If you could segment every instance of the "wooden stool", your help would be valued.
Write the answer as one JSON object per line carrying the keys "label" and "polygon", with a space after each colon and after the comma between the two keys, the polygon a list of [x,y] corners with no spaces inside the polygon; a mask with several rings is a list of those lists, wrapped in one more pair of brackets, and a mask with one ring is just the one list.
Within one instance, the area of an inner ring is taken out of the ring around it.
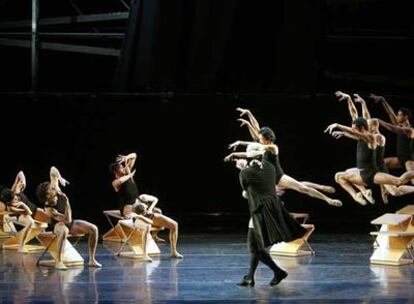
{"label": "wooden stool", "polygon": [[[43,253],[37,262],[37,265],[43,266],[54,267],[58,252],[57,243],[57,238],[55,234],[51,232],[46,232],[38,235],[37,238],[42,244],[45,248]],[[65,242],[63,252],[63,264],[68,267],[73,267],[80,266],[84,265],[84,260],[77,250],[76,251],[75,246],[79,240],[84,234],[78,235],[69,235]],[[52,256],[54,260],[41,260],[47,251]],[[77,239],[73,246],[68,240],[69,237],[76,237]]]}
{"label": "wooden stool", "polygon": [[118,210],[107,210],[102,212],[104,213],[104,214],[112,228],[107,232],[103,235],[102,239],[103,241],[112,242],[117,242],[122,243],[126,242],[126,238],[121,226],[118,224],[114,225],[114,224],[111,219],[112,218],[116,219],[118,221],[124,219],[121,214],[122,213]]}
{"label": "wooden stool", "polygon": [[[35,238],[44,231],[47,227],[47,223],[40,222],[35,219],[34,225],[26,239],[26,241],[23,247],[23,252],[27,253],[43,251],[46,247],[39,245],[29,245],[28,243]],[[18,231],[14,237],[7,239],[3,244],[3,248],[6,250],[11,250],[18,251],[20,242],[23,236],[23,230]],[[23,224],[17,221],[12,221],[16,224],[21,225]]]}
{"label": "wooden stool", "polygon": [[310,224],[305,224],[309,218],[309,214],[305,213],[290,213],[296,220],[302,219],[302,226],[307,230],[304,236],[290,242],[283,242],[276,244],[272,246],[269,252],[271,255],[286,256],[294,257],[314,255],[315,253],[314,251],[308,242],[308,239],[315,229],[314,225]]}
{"label": "wooden stool", "polygon": [[4,211],[0,211],[0,239],[5,239],[9,238],[13,236],[17,233],[17,231],[13,223],[10,218],[11,213],[13,212]]}
{"label": "wooden stool", "polygon": [[370,259],[371,264],[396,265],[401,265],[412,264],[414,260],[412,250],[412,245],[414,238],[413,216],[409,214],[397,214],[387,213],[371,221],[371,224],[376,225],[378,231],[369,233],[377,238],[375,241],[377,246],[374,250],[374,252]]}
{"label": "wooden stool", "polygon": [[[121,239],[125,240],[122,245],[118,252],[118,256],[126,257],[131,258],[142,258],[143,253],[142,234],[137,228],[132,227],[123,221],[119,221],[118,225],[121,227]],[[147,254],[153,256],[160,255],[160,250],[158,246],[155,242],[150,233],[148,236],[148,243]],[[133,251],[123,252],[123,248],[127,243],[132,250]],[[157,230],[157,228],[152,228],[151,231]]]}

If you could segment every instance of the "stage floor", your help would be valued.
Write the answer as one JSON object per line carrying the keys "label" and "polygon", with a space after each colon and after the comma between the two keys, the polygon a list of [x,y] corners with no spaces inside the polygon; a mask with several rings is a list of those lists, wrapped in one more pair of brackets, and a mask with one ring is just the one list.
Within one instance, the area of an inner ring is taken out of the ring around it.
{"label": "stage floor", "polygon": [[[186,257],[182,260],[170,260],[168,253],[168,245],[161,245],[162,255],[151,263],[116,257],[113,253],[117,248],[117,244],[99,244],[97,258],[103,265],[103,269],[85,268],[59,271],[49,268],[40,268],[35,265],[39,254],[22,254],[6,251],[1,252],[0,265],[0,303],[11,302],[17,303],[34,302],[77,303],[113,303],[132,302],[136,303],[163,302],[177,303],[184,302],[192,303],[197,302],[237,303],[258,301],[283,303],[287,302],[320,303],[414,303],[414,265],[397,267],[369,265],[369,260],[372,250],[372,239],[366,235],[344,234],[315,234],[311,239],[311,244],[316,252],[316,256],[297,258],[283,258],[275,257],[276,262],[288,271],[289,275],[280,285],[272,288],[267,285],[272,277],[271,271],[260,264],[256,277],[256,286],[252,288],[240,287],[236,285],[247,271],[249,262],[244,235],[218,234],[189,234],[181,236],[179,249]],[[87,252],[87,243],[81,243],[78,248],[83,254]]]}

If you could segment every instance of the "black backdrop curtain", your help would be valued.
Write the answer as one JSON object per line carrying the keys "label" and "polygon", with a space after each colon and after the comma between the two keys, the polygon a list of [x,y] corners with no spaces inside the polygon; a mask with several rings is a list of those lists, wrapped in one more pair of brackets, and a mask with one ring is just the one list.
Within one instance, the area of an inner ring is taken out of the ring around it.
{"label": "black backdrop curtain", "polygon": [[122,54],[116,76],[117,88],[133,90],[173,90],[182,91],[215,90],[235,90],[240,91],[267,90],[275,80],[275,70],[277,49],[276,45],[283,23],[283,1],[262,1],[258,2],[238,0],[189,0],[185,1],[173,0],[166,1],[158,0],[133,0],[130,17]]}

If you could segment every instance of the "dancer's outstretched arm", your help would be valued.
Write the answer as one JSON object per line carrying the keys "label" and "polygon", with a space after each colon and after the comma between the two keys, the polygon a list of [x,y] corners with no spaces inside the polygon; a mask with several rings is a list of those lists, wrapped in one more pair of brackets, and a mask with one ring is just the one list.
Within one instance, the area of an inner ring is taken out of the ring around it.
{"label": "dancer's outstretched arm", "polygon": [[371,116],[369,111],[367,107],[366,101],[357,94],[353,94],[355,102],[356,102],[360,103],[362,108],[362,112],[363,118],[367,120],[371,119]]}
{"label": "dancer's outstretched arm", "polygon": [[251,123],[244,119],[240,118],[237,120],[241,122],[241,124],[240,126],[242,127],[246,125],[248,128],[250,134],[254,141],[259,141],[259,130],[253,127]]}
{"label": "dancer's outstretched arm", "polygon": [[356,119],[358,117],[358,113],[356,108],[353,102],[351,96],[343,92],[339,91],[338,91],[334,93],[336,94],[335,95],[339,100],[340,101],[346,100],[348,105],[348,109],[351,116],[352,120]]}
{"label": "dancer's outstretched arm", "polygon": [[325,131],[325,133],[327,133],[332,134],[332,133],[334,129],[338,129],[341,131],[346,132],[350,134],[359,139],[366,140],[364,141],[372,142],[373,140],[373,135],[370,133],[363,133],[346,126],[340,124],[334,123],[330,125],[329,125]]}
{"label": "dancer's outstretched arm", "polygon": [[260,130],[260,126],[257,120],[251,112],[250,110],[241,108],[237,108],[236,110],[240,112],[240,117],[244,117],[242,116],[247,115],[248,118],[253,128],[257,130],[258,131]]}
{"label": "dancer's outstretched arm", "polygon": [[270,152],[274,154],[278,154],[278,146],[274,144],[264,144],[256,142],[242,141],[236,141],[229,145],[229,149],[233,148],[234,149],[235,149],[240,145],[246,146],[250,144],[253,144],[262,146],[264,150],[270,151]]}
{"label": "dancer's outstretched arm", "polygon": [[413,129],[411,128],[403,127],[385,122],[382,120],[378,119],[379,122],[381,126],[390,131],[397,134],[404,134],[411,138],[412,136]]}
{"label": "dancer's outstretched arm", "polygon": [[354,140],[359,140],[359,138],[347,132],[341,131],[333,131],[331,135],[336,139],[338,139],[342,137],[346,137]]}
{"label": "dancer's outstretched arm", "polygon": [[392,124],[394,125],[398,125],[396,113],[383,96],[373,95],[375,94],[370,94],[369,97],[373,99],[376,103],[380,102],[388,115]]}

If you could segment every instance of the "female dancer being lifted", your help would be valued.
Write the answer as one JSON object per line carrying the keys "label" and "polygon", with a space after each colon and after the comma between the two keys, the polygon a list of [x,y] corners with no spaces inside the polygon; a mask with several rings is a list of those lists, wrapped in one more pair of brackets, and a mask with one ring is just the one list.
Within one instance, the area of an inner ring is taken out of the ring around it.
{"label": "female dancer being lifted", "polygon": [[[339,200],[330,198],[324,194],[318,191],[319,190],[326,191],[331,193],[336,191],[332,187],[306,182],[300,182],[284,173],[279,161],[279,147],[274,143],[275,139],[275,134],[270,128],[266,127],[260,128],[259,124],[255,118],[249,110],[238,108],[241,117],[247,114],[249,121],[241,118],[237,120],[241,121],[241,126],[246,125],[253,139],[259,142],[262,147],[263,153],[263,158],[273,164],[277,171],[276,182],[276,186],[280,189],[289,189],[306,194],[310,196],[324,201],[333,206],[341,207],[343,203]],[[245,152],[233,152],[226,157],[224,161],[228,161],[234,158],[241,158],[245,157]],[[229,148],[235,148],[240,145],[247,145],[252,142],[237,141],[229,145]]]}

